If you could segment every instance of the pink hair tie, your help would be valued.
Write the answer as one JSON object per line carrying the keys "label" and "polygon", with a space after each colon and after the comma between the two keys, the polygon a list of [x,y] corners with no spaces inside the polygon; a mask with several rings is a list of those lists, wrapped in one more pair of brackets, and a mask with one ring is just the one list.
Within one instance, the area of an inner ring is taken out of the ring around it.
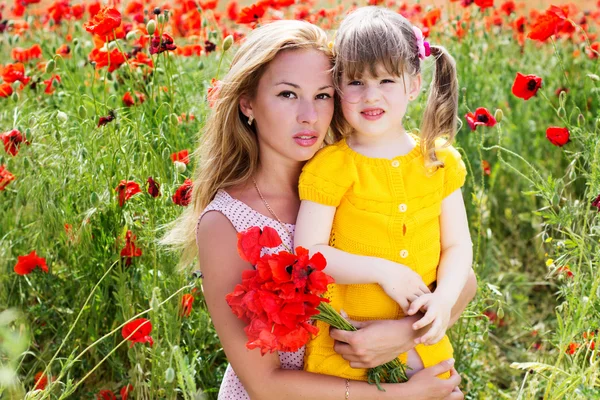
{"label": "pink hair tie", "polygon": [[413,26],[413,31],[416,37],[417,41],[417,45],[419,53],[419,57],[421,60],[427,57],[431,54],[430,46],[428,42],[424,40],[424,37],[422,32],[420,28]]}

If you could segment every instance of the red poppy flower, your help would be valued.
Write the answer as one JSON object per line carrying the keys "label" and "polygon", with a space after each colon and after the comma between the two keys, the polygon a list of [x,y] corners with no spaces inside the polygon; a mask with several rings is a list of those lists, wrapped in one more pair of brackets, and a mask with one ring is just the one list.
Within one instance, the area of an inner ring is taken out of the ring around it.
{"label": "red poppy flower", "polygon": [[568,346],[566,350],[566,353],[570,355],[571,355],[575,354],[579,346],[579,344],[571,342]]}
{"label": "red poppy flower", "polygon": [[13,91],[12,86],[8,83],[4,83],[0,84],[0,97],[6,98],[12,95]]}
{"label": "red poppy flower", "polygon": [[600,211],[600,193],[592,202],[591,204],[592,206],[597,208],[599,213]]}
{"label": "red poppy flower", "polygon": [[213,10],[217,7],[218,1],[219,0],[207,0],[205,1],[200,1],[200,6],[202,9],[203,10]]}
{"label": "red poppy flower", "polygon": [[557,269],[557,272],[564,274],[566,277],[571,278],[575,275],[573,273],[570,269],[569,266],[562,266]]}
{"label": "red poppy flower", "polygon": [[153,62],[151,58],[145,53],[141,52],[137,52],[134,58],[131,59],[131,65],[138,67],[142,65],[146,65],[151,68],[153,67]]}
{"label": "red poppy flower", "polygon": [[48,269],[45,259],[37,256],[37,255],[34,249],[31,253],[25,256],[18,256],[18,260],[14,268],[15,273],[19,275],[26,275],[32,272],[36,268],[38,267],[48,274]]}
{"label": "red poppy flower", "polygon": [[134,257],[140,257],[142,254],[142,250],[137,247],[135,243],[136,237],[129,229],[126,234],[126,243],[123,249],[121,250],[120,255],[121,257],[125,258],[125,264],[128,268],[130,266]]}
{"label": "red poppy flower", "polygon": [[3,165],[1,166],[0,167],[0,191],[3,191],[8,184],[15,179],[15,176],[6,169],[4,165]]}
{"label": "red poppy flower", "polygon": [[45,85],[46,83],[46,88],[44,92],[47,94],[52,94],[54,91],[54,87],[53,82],[56,81],[59,83],[61,82],[61,79],[59,75],[53,75],[50,79],[44,80]]}
{"label": "red poppy flower", "polygon": [[243,260],[255,265],[260,256],[261,248],[266,247],[271,248],[279,246],[282,242],[276,230],[267,226],[262,230],[258,227],[254,226],[237,234],[238,242],[238,252]]}
{"label": "red poppy flower", "polygon": [[0,139],[4,144],[5,151],[9,154],[13,156],[17,155],[19,150],[19,146],[24,142],[28,145],[30,144],[23,136],[19,130],[14,129],[8,132],[0,133]]}
{"label": "red poppy flower", "polygon": [[108,71],[112,72],[120,67],[124,63],[127,61],[126,56],[117,48],[114,49],[109,53],[98,48],[94,48],[88,56],[89,62],[96,62],[95,68],[108,67]]}
{"label": "red poppy flower", "polygon": [[191,197],[193,186],[193,182],[189,179],[185,179],[184,183],[177,189],[175,193],[172,197],[173,202],[178,205],[183,206],[188,206],[191,201]]}
{"label": "red poppy flower", "polygon": [[116,396],[115,395],[112,391],[108,390],[101,390],[97,395],[97,400],[116,400]]}
{"label": "red poppy flower", "polygon": [[109,113],[110,114],[106,116],[102,116],[99,118],[98,127],[103,126],[112,121],[116,118],[115,117],[114,111],[110,110]]}
{"label": "red poppy flower", "polygon": [[162,33],[162,40],[160,36],[153,36],[150,43],[149,50],[150,54],[159,54],[165,51],[177,50],[177,48],[172,37],[168,33]]}
{"label": "red poppy flower", "polygon": [[512,87],[512,93],[517,97],[527,100],[536,95],[537,91],[541,87],[542,83],[542,78],[535,75],[524,75],[519,72],[518,71],[515,80]]}
{"label": "red poppy flower", "polygon": [[31,78],[25,75],[24,65],[21,63],[16,63],[14,64],[9,64],[5,66],[5,67],[1,69],[2,73],[2,79],[7,83],[12,83],[19,80],[23,84],[27,84]]}
{"label": "red poppy flower", "polygon": [[26,49],[18,47],[12,49],[11,56],[15,62],[16,61],[24,63],[28,62],[31,60],[39,58],[42,56],[42,50],[39,44],[35,44],[30,48]]}
{"label": "red poppy flower", "polygon": [[484,160],[482,162],[482,168],[485,174],[489,176],[490,174],[491,176],[491,167],[488,161]]}
{"label": "red poppy flower", "polygon": [[119,200],[119,204],[121,207],[124,205],[125,201],[130,199],[134,195],[141,192],[140,186],[136,182],[132,181],[121,180],[119,184],[116,189],[118,196]]}
{"label": "red poppy flower", "polygon": [[121,400],[128,400],[129,393],[131,393],[134,389],[134,387],[130,384],[127,385],[120,389]]}
{"label": "red poppy flower", "polygon": [[122,329],[122,337],[130,341],[131,342],[130,347],[132,347],[136,343],[148,343],[153,347],[153,339],[149,336],[152,330],[152,323],[148,319],[144,318],[138,318],[126,324]]}
{"label": "red poppy flower", "polygon": [[181,315],[188,318],[192,310],[194,300],[194,296],[191,294],[185,294],[182,296],[181,309]]}
{"label": "red poppy flower", "polygon": [[82,26],[89,32],[93,34],[101,36],[105,36],[111,33],[115,29],[121,25],[121,14],[117,9],[109,7],[104,7],[86,23]]}
{"label": "red poppy flower", "polygon": [[559,25],[563,20],[555,14],[557,13],[545,12],[544,14],[540,14],[532,25],[531,30],[528,35],[528,38],[535,40],[542,41],[546,40],[557,32]]}
{"label": "red poppy flower", "polygon": [[570,133],[567,128],[553,127],[549,127],[546,132],[546,137],[553,145],[561,147],[568,143],[570,140]]}
{"label": "red poppy flower", "polygon": [[65,57],[69,56],[71,50],[69,45],[65,44],[63,44],[57,49],[56,54],[63,56],[61,57]]}
{"label": "red poppy flower", "polygon": [[179,161],[187,165],[189,162],[189,152],[186,148],[186,150],[182,150],[178,152],[174,153],[173,152],[170,156],[173,162],[178,161]]}
{"label": "red poppy flower", "polygon": [[238,19],[239,13],[238,2],[235,0],[231,0],[227,6],[226,10],[228,18],[232,21],[236,21]]}
{"label": "red poppy flower", "polygon": [[494,0],[475,0],[474,3],[482,9],[489,8],[494,6]]}
{"label": "red poppy flower", "polygon": [[480,107],[476,109],[475,113],[466,113],[465,117],[471,129],[472,130],[476,130],[477,126],[482,125],[492,127],[497,123],[496,119],[489,112],[486,108]]}
{"label": "red poppy flower", "polygon": [[511,0],[506,0],[501,6],[501,10],[508,16],[512,14],[516,10],[516,6],[515,2]]}
{"label": "red poppy flower", "polygon": [[141,104],[145,101],[145,97],[143,93],[137,92],[135,92],[135,99],[132,94],[128,90],[124,95],[122,99],[124,105],[128,107],[132,106],[136,103],[136,99],[139,104]]}
{"label": "red poppy flower", "polygon": [[35,384],[33,390],[43,390],[47,387],[48,380],[47,376],[42,372],[44,371],[40,371],[35,374],[34,378],[34,382]]}
{"label": "red poppy flower", "polygon": [[151,177],[149,177],[147,181],[148,185],[148,187],[147,191],[151,196],[155,198],[159,196],[160,196],[160,185]]}
{"label": "red poppy flower", "polygon": [[253,5],[243,8],[240,12],[238,18],[236,22],[242,24],[247,24],[256,23],[265,14],[266,10],[264,6],[260,4],[251,4]]}

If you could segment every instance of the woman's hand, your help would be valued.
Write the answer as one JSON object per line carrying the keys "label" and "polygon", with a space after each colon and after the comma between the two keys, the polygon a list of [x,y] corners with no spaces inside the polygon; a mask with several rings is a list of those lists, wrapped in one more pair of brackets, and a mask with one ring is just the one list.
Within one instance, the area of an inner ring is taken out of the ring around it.
{"label": "woman's hand", "polygon": [[[406,397],[415,400],[461,400],[465,397],[458,387],[461,381],[461,377],[454,368],[454,359],[447,360],[428,368],[419,371],[412,376],[408,382],[410,386],[410,394]],[[449,371],[451,374],[450,378],[445,380],[437,378],[437,375]]]}
{"label": "woman's hand", "polygon": [[334,350],[350,363],[352,368],[371,368],[385,363],[394,359],[400,354],[411,350],[415,345],[414,340],[423,334],[425,330],[417,331],[413,330],[412,325],[420,317],[416,315],[411,317],[406,317],[400,320],[378,320],[362,322],[349,321],[359,329],[355,331],[346,331],[330,328],[330,335],[335,341]]}

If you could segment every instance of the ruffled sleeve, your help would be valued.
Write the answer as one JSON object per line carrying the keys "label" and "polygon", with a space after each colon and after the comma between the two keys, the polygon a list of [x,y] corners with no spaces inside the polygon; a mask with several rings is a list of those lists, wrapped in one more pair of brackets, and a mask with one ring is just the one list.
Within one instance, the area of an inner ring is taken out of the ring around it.
{"label": "ruffled sleeve", "polygon": [[307,200],[329,206],[338,206],[343,196],[352,185],[357,177],[353,159],[346,153],[340,149],[335,145],[330,145],[318,151],[314,157],[305,164],[299,179],[299,194],[301,200]]}
{"label": "ruffled sleeve", "polygon": [[444,171],[443,194],[443,198],[444,198],[463,186],[466,180],[467,170],[464,162],[458,150],[452,146],[447,147],[436,150],[436,154],[439,160],[445,163]]}

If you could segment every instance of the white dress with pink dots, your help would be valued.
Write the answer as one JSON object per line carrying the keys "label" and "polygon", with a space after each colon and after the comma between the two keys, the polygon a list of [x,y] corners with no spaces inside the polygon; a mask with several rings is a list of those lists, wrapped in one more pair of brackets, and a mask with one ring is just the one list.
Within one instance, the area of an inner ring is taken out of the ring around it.
{"label": "white dress with pink dots", "polygon": [[[198,223],[204,214],[210,211],[216,211],[220,212],[228,218],[238,233],[250,227],[255,226],[263,227],[268,226],[275,229],[279,234],[284,244],[289,248],[293,248],[293,242],[285,230],[278,221],[268,217],[256,211],[243,202],[233,198],[225,191],[221,189],[216,194],[214,198],[205,209],[199,218]],[[227,367],[218,395],[218,400],[234,400],[251,399],[229,363]],[[305,349],[303,346],[298,352],[278,352],[282,369],[300,370],[303,369],[303,362]],[[282,244],[280,247],[269,249],[263,249],[263,254],[267,254],[276,253],[286,249]],[[284,224],[293,236],[295,225],[291,224]]]}

